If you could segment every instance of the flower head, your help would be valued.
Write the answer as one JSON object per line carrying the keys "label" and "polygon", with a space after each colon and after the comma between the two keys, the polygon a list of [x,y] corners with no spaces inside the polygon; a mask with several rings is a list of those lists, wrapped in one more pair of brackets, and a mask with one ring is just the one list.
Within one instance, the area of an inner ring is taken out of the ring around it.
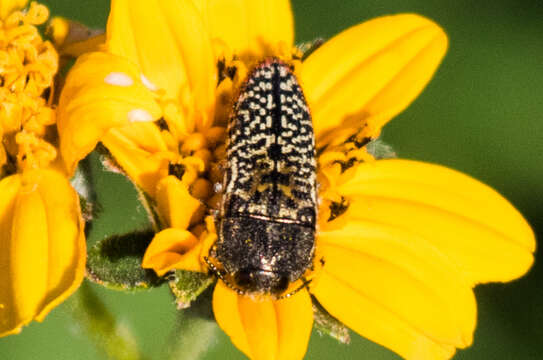
{"label": "flower head", "polygon": [[0,265],[0,336],[19,332],[22,327],[34,319],[41,321],[49,311],[77,289],[83,278],[86,249],[78,197],[58,165],[56,147],[55,112],[48,101],[53,97],[53,79],[58,69],[58,55],[51,43],[43,41],[36,26],[45,22],[48,17],[48,8],[33,2],[27,11],[20,11],[27,1],[0,1],[0,135],[2,142],[0,149]]}
{"label": "flower head", "polygon": [[305,58],[293,44],[293,24],[289,1],[179,1],[167,0],[137,1],[113,0],[108,24],[106,50],[81,56],[71,72],[60,100],[59,121],[62,154],[69,171],[101,141],[128,175],[155,200],[165,228],[157,234],[147,250],[142,265],[162,275],[174,268],[202,272],[221,265],[212,257],[217,235],[212,216],[226,190],[221,187],[225,159],[226,125],[235,99],[252,68],[271,55],[290,65],[301,84],[312,115],[316,141],[319,208],[314,266],[307,270],[310,286],[291,284],[290,297],[252,296],[237,293],[222,279],[218,281],[213,294],[213,308],[217,322],[240,350],[253,359],[303,358],[313,323],[313,297],[332,315],[360,334],[410,359],[426,358],[445,359],[471,344],[476,321],[476,305],[472,289],[476,284],[492,281],[508,281],[524,274],[532,264],[535,243],[532,231],[520,214],[495,191],[467,176],[440,166],[405,160],[376,160],[368,151],[367,144],[378,136],[383,126],[412,102],[431,78],[447,48],[447,38],[441,28],[428,19],[411,14],[382,17],[350,28],[333,38]]}

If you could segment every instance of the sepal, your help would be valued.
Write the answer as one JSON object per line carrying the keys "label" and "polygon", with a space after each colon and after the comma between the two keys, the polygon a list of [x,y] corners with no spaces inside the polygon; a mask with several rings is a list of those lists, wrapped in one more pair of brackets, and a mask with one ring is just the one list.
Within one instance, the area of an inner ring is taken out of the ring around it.
{"label": "sepal", "polygon": [[169,284],[170,288],[176,299],[176,302],[178,309],[184,309],[190,307],[192,302],[197,298],[214,282],[214,278],[204,273],[191,271],[177,270],[168,278],[170,279]]}
{"label": "sepal", "polygon": [[155,275],[152,270],[143,269],[141,266],[143,255],[154,235],[153,231],[143,231],[139,232],[134,232],[123,235],[114,235],[97,242],[88,250],[87,269],[87,277],[92,281],[112,289],[121,290],[127,290],[144,289],[160,285],[163,281]]}
{"label": "sepal", "polygon": [[348,328],[342,323],[327,312],[318,302],[314,297],[312,300],[313,305],[314,323],[315,329],[321,335],[325,334],[343,344],[350,344],[350,336]]}

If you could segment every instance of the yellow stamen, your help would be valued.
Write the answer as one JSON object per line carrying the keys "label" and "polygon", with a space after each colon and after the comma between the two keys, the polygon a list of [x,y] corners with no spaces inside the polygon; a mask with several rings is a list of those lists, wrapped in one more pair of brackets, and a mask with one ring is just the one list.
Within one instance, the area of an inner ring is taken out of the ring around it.
{"label": "yellow stamen", "polygon": [[191,154],[198,150],[203,149],[207,147],[207,141],[205,137],[202,133],[194,133],[189,136],[184,142],[181,147],[181,153],[186,154]]}
{"label": "yellow stamen", "polygon": [[[36,26],[44,23],[49,16],[49,10],[45,6],[32,2],[27,11],[13,11],[0,25],[0,126],[2,130],[2,143],[3,147],[0,151],[0,164],[3,166],[11,162],[10,168],[16,167],[20,170],[44,167],[54,160],[57,154],[56,149],[48,141],[48,127],[55,124],[55,111],[49,107],[46,97],[53,99],[53,80],[58,68],[58,55],[51,43],[42,39]],[[47,89],[51,90],[45,95]]]}
{"label": "yellow stamen", "polygon": [[20,131],[16,136],[16,143],[18,144],[19,148],[17,159],[19,169],[32,169],[45,167],[56,158],[57,153],[56,148],[33,133],[24,131]]}

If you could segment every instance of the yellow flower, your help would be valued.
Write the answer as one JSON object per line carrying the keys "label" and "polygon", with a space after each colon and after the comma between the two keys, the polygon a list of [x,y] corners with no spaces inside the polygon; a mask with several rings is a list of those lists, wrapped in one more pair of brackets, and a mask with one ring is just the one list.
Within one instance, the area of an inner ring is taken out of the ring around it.
{"label": "yellow flower", "polygon": [[78,199],[64,174],[51,169],[27,171],[23,174],[15,174],[0,180],[0,266],[0,336],[18,333],[22,327],[34,319],[41,322],[49,311],[59,304],[78,288],[84,276],[86,247]]}
{"label": "yellow flower", "polygon": [[83,279],[86,255],[85,240],[78,196],[71,186],[65,173],[59,171],[60,164],[56,164],[57,150],[53,144],[57,136],[55,132],[55,112],[44,95],[47,89],[52,97],[52,83],[58,67],[58,55],[51,44],[42,40],[36,26],[45,22],[49,13],[45,6],[32,3],[27,11],[18,11],[27,1],[0,1],[0,110],[0,134],[2,141],[0,150],[0,336],[18,333],[22,327],[34,319],[41,322],[48,312],[75,291]]}
{"label": "yellow flower", "polygon": [[69,171],[101,141],[133,180],[155,199],[165,229],[158,233],[146,252],[142,266],[155,269],[159,276],[173,269],[208,271],[203,259],[217,238],[212,217],[203,218],[221,201],[222,161],[225,157],[225,126],[235,95],[251,67],[268,56],[277,56],[294,67],[311,109],[318,153],[319,206],[316,251],[325,264],[307,272],[313,282],[290,298],[277,300],[266,295],[257,299],[235,293],[219,279],[213,294],[213,308],[217,322],[239,349],[252,359],[300,359],[305,353],[313,322],[312,295],[332,315],[360,334],[409,359],[446,359],[471,344],[476,322],[476,305],[472,288],[479,283],[511,280],[524,274],[532,265],[535,237],[523,217],[497,192],[467,176],[441,166],[403,160],[374,160],[365,147],[369,140],[378,137],[382,127],[414,100],[430,79],[447,49],[447,37],[438,25],[425,18],[411,14],[382,17],[350,28],[333,38],[302,61],[293,43],[293,22],[289,1],[113,0],[108,21],[106,51],[87,54],[78,60],[68,78],[60,100],[59,121],[62,154]]}
{"label": "yellow flower", "polygon": [[0,3],[0,18],[4,20],[6,18],[11,14],[17,10],[18,10],[24,7],[28,2],[28,0],[2,0]]}

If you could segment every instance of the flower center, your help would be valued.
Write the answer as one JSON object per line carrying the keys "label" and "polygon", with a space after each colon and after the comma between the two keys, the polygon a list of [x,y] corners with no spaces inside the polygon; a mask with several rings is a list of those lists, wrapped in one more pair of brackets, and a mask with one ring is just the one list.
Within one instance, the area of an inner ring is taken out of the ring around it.
{"label": "flower center", "polygon": [[17,170],[47,166],[56,156],[56,149],[49,143],[55,139],[55,134],[51,131],[50,126],[55,124],[55,115],[53,110],[48,106],[46,98],[52,99],[53,95],[52,84],[58,68],[58,55],[51,43],[42,39],[36,26],[44,23],[50,14],[45,6],[33,2],[26,12],[16,11],[9,15],[0,25],[0,135],[2,135],[2,146],[0,150],[0,165],[2,169],[0,176],[9,175]]}

